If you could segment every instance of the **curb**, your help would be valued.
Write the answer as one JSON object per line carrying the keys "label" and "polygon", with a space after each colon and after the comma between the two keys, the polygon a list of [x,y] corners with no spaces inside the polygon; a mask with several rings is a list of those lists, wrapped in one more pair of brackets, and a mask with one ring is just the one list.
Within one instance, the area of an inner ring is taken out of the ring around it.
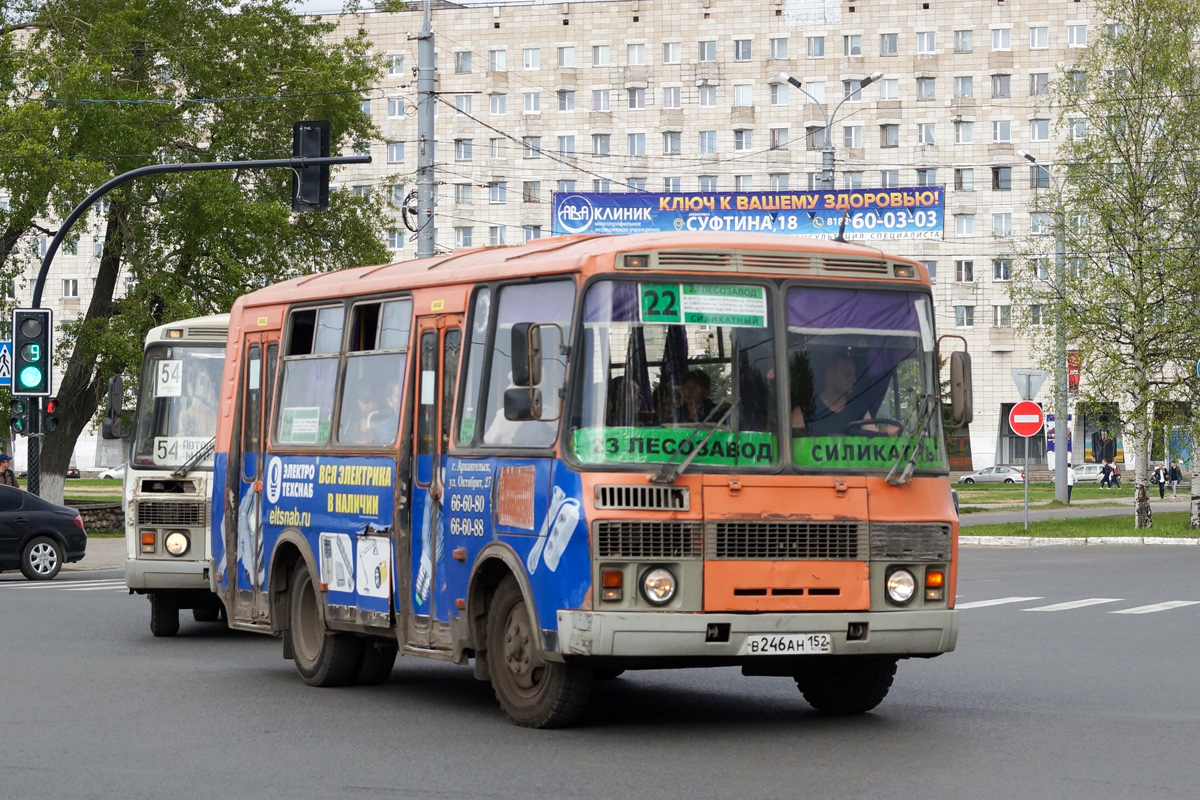
{"label": "curb", "polygon": [[1096,537],[1070,538],[1010,536],[966,536],[959,534],[959,545],[986,547],[1026,547],[1059,546],[1112,545],[1121,545],[1125,546],[1144,545],[1200,546],[1200,538],[1144,537]]}

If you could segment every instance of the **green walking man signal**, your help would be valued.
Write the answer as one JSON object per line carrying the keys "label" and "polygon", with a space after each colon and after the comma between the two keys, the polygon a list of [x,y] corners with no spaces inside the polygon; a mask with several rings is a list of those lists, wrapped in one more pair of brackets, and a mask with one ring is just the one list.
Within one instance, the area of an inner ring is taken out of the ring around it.
{"label": "green walking man signal", "polygon": [[51,395],[52,374],[53,323],[51,309],[14,309],[12,313],[13,350],[12,393],[13,397],[42,397]]}
{"label": "green walking man signal", "polygon": [[33,403],[29,398],[17,397],[10,401],[9,427],[13,435],[28,435],[30,422],[30,409]]}

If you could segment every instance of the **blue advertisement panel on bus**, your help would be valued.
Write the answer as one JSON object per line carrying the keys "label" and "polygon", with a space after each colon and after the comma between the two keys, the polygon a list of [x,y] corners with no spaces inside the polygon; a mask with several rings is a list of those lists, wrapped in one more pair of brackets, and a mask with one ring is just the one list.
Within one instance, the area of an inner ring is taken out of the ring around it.
{"label": "blue advertisement panel on bus", "polygon": [[555,234],[626,234],[661,231],[714,232],[757,232],[835,238],[844,219],[847,238],[863,240],[918,239],[942,239],[944,216],[944,187],[937,186],[882,189],[795,191],[661,193],[555,193],[553,203],[553,228]]}

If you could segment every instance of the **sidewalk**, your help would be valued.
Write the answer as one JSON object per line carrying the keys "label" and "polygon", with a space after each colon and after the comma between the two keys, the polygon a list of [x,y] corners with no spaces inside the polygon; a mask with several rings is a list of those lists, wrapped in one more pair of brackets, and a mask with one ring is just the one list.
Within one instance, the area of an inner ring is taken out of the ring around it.
{"label": "sidewalk", "polygon": [[[1030,504],[1029,522],[1068,517],[1099,517],[1133,515],[1134,497],[1130,495],[1092,500],[1075,500],[1069,508],[1044,509]],[[1006,504],[1004,511],[987,511],[962,514],[959,523],[961,528],[974,525],[1018,523],[1025,521],[1024,507],[1013,508],[1013,504]],[[1190,510],[1190,497],[1186,498],[1181,494],[1178,500],[1151,498],[1151,512],[1186,512]],[[968,506],[983,509],[986,505]],[[1115,502],[1121,505],[1101,505]],[[963,508],[969,507],[962,503]]]}
{"label": "sidewalk", "polygon": [[126,544],[123,536],[101,538],[89,537],[86,550],[85,556],[81,561],[64,565],[62,571],[72,571],[123,570],[126,558]]}

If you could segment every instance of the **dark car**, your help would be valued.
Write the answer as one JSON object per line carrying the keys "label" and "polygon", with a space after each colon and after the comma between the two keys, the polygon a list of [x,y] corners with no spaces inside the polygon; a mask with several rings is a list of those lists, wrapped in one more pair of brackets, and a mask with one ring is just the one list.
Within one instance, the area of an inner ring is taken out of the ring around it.
{"label": "dark car", "polygon": [[28,580],[50,580],[58,574],[64,563],[76,562],[84,558],[87,540],[81,516],[76,509],[55,504],[13,487],[0,485],[0,571],[19,568]]}
{"label": "dark car", "polygon": [[78,468],[74,466],[70,466],[66,473],[66,478],[74,478],[76,479],[81,478],[81,474]]}

